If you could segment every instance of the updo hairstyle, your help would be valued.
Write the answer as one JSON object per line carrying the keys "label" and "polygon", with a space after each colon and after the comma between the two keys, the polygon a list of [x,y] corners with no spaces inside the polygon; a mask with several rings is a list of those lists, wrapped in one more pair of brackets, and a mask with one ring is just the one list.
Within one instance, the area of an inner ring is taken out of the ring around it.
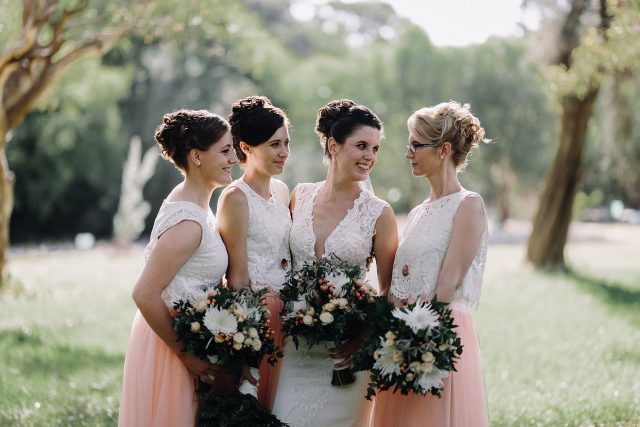
{"label": "updo hairstyle", "polygon": [[407,121],[408,128],[417,135],[419,139],[428,142],[435,142],[439,146],[446,142],[450,142],[452,149],[452,159],[457,169],[461,170],[466,167],[468,155],[471,149],[477,147],[480,140],[486,143],[493,142],[489,139],[485,139],[485,130],[481,127],[480,122],[471,112],[469,103],[462,105],[456,101],[442,102],[436,106],[423,108],[414,112]]}
{"label": "updo hairstyle", "polygon": [[223,117],[205,110],[190,110],[182,109],[163,115],[163,122],[155,130],[154,138],[161,148],[161,152],[164,158],[172,162],[179,169],[186,173],[188,167],[187,158],[190,150],[195,149],[206,151],[212,145],[221,139],[231,129],[228,123]]}
{"label": "updo hairstyle", "polygon": [[243,164],[246,160],[246,156],[239,146],[241,141],[251,146],[257,146],[267,142],[272,135],[282,126],[289,127],[289,121],[285,112],[281,109],[272,105],[271,101],[266,96],[249,96],[235,102],[232,106],[232,110],[229,119],[233,141],[233,145],[239,160]]}
{"label": "updo hairstyle", "polygon": [[332,101],[317,111],[317,117],[315,131],[320,137],[320,142],[324,149],[325,156],[331,158],[327,142],[332,136],[338,144],[342,145],[349,136],[358,128],[362,126],[369,126],[382,131],[383,127],[381,121],[374,112],[364,105],[360,105],[349,99],[341,99]]}

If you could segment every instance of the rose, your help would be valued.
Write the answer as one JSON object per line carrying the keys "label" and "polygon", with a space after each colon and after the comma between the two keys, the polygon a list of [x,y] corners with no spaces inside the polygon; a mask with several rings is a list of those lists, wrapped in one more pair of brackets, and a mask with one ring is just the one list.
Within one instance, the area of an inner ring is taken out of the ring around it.
{"label": "rose", "polygon": [[313,325],[314,321],[312,315],[308,315],[308,314],[303,317],[303,322],[304,324],[309,326]]}
{"label": "rose", "polygon": [[194,308],[196,312],[200,313],[205,312],[208,307],[208,300],[201,300],[196,304]]}
{"label": "rose", "polygon": [[385,335],[386,340],[387,339],[391,339],[392,340],[396,338],[396,336],[392,331],[388,331]]}
{"label": "rose", "polygon": [[339,298],[337,302],[338,302],[340,308],[343,309],[348,305],[348,300],[345,298]]}
{"label": "rose", "polygon": [[233,348],[236,350],[241,350],[242,348],[242,342],[234,342],[233,344]]}
{"label": "rose", "polygon": [[406,381],[412,381],[414,378],[414,374],[412,373],[407,373],[406,378],[405,376]]}
{"label": "rose", "polygon": [[421,368],[423,372],[428,373],[432,372],[433,368],[433,364],[431,363],[425,362],[421,364]]}
{"label": "rose", "polygon": [[200,331],[201,327],[200,323],[196,321],[191,323],[191,331],[194,332],[198,332]]}
{"label": "rose", "polygon": [[324,312],[330,312],[334,310],[335,306],[332,302],[331,302],[324,304],[322,308]]}
{"label": "rose", "polygon": [[[233,339],[234,343],[240,343],[241,344],[244,342],[245,338],[244,334],[242,332],[238,332],[233,335]],[[235,348],[235,344],[234,344],[234,348]]]}
{"label": "rose", "polygon": [[249,336],[252,338],[257,338],[258,336],[258,332],[256,328],[252,327],[250,327],[248,333],[249,331]]}
{"label": "rose", "polygon": [[220,333],[219,333],[215,335],[214,339],[216,343],[220,343],[224,342],[225,338],[224,334]]}
{"label": "rose", "polygon": [[332,314],[326,311],[324,311],[320,314],[319,318],[323,325],[327,325],[333,322],[334,320],[334,318]]}
{"label": "rose", "polygon": [[262,345],[261,341],[258,339],[253,339],[252,343],[252,347],[254,351],[258,351],[261,349]]}
{"label": "rose", "polygon": [[422,360],[423,362],[432,363],[435,359],[435,358],[431,352],[427,352],[422,355]]}
{"label": "rose", "polygon": [[253,339],[249,337],[248,337],[246,338],[245,338],[244,342],[244,346],[248,347],[252,345],[253,341]]}

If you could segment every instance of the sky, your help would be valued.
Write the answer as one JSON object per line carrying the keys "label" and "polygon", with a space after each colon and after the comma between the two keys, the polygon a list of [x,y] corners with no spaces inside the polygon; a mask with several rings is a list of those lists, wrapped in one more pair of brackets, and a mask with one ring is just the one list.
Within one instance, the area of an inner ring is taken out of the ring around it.
{"label": "sky", "polygon": [[[521,6],[522,0],[383,0],[392,5],[399,15],[407,17],[426,31],[433,44],[440,46],[462,46],[473,44],[483,43],[491,36],[509,36],[522,34],[522,29],[518,26],[518,22],[522,22],[532,29],[535,25],[536,19],[532,11],[526,13],[522,11]],[[299,12],[304,13],[303,3],[323,3],[323,0],[300,0],[299,5]],[[351,2],[360,0],[345,0]]]}

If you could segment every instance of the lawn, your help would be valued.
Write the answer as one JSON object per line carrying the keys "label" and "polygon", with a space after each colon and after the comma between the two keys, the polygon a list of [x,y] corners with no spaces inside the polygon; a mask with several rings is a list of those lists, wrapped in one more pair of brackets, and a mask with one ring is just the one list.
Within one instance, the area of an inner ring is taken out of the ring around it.
{"label": "lawn", "polygon": [[[572,269],[569,274],[536,272],[523,264],[524,243],[490,245],[482,301],[476,316],[482,350],[491,422],[496,426],[541,425],[549,426],[640,425],[640,267],[637,261],[640,250],[640,227],[619,225],[585,225],[574,228],[574,240],[568,245],[567,256]],[[0,293],[0,425],[41,426],[74,425],[116,425],[124,354],[134,309],[129,292],[142,267],[143,255],[141,246],[125,250],[105,246],[86,252],[67,250],[15,250],[11,252],[10,269],[14,283]]]}

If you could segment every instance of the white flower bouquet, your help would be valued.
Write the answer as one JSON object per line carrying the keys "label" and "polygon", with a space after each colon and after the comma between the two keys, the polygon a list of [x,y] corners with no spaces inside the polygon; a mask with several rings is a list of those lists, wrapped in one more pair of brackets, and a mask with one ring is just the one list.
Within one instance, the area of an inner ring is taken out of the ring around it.
{"label": "white flower bouquet", "polygon": [[460,339],[454,331],[455,327],[448,304],[434,299],[430,302],[419,302],[400,308],[393,308],[390,304],[387,325],[381,333],[365,344],[358,361],[360,365],[369,365],[371,378],[366,396],[369,400],[379,391],[387,390],[393,387],[393,392],[399,391],[405,395],[411,392],[422,395],[432,394],[439,397],[443,386],[443,380],[451,371],[455,371],[455,363],[462,353],[462,347]]}
{"label": "white flower bouquet", "polygon": [[[222,366],[229,375],[238,383],[244,368],[248,366],[252,376],[259,379],[258,368],[261,361],[266,356],[269,363],[273,364],[283,355],[273,339],[274,332],[270,325],[269,312],[261,300],[267,290],[255,291],[248,289],[235,290],[221,286],[217,286],[206,293],[177,301],[170,310],[172,325],[178,339],[184,343],[183,351]],[[256,400],[257,388],[245,380],[239,385],[239,392],[229,396],[215,396],[210,385],[200,382],[198,388],[201,398],[198,416],[198,424],[217,425],[232,412],[238,415],[255,417],[246,420],[249,424],[272,425],[282,425]]]}
{"label": "white flower bouquet", "polygon": [[[361,279],[361,269],[357,266],[351,266],[333,254],[331,254],[306,265],[300,270],[294,273],[280,293],[284,303],[283,314],[283,328],[286,335],[291,337],[297,349],[300,342],[300,337],[304,338],[309,348],[322,342],[331,342],[334,346],[338,346],[349,340],[360,336],[368,330],[368,315],[375,304],[375,291]],[[332,385],[346,385],[356,381],[352,371],[347,369],[333,370]]]}

